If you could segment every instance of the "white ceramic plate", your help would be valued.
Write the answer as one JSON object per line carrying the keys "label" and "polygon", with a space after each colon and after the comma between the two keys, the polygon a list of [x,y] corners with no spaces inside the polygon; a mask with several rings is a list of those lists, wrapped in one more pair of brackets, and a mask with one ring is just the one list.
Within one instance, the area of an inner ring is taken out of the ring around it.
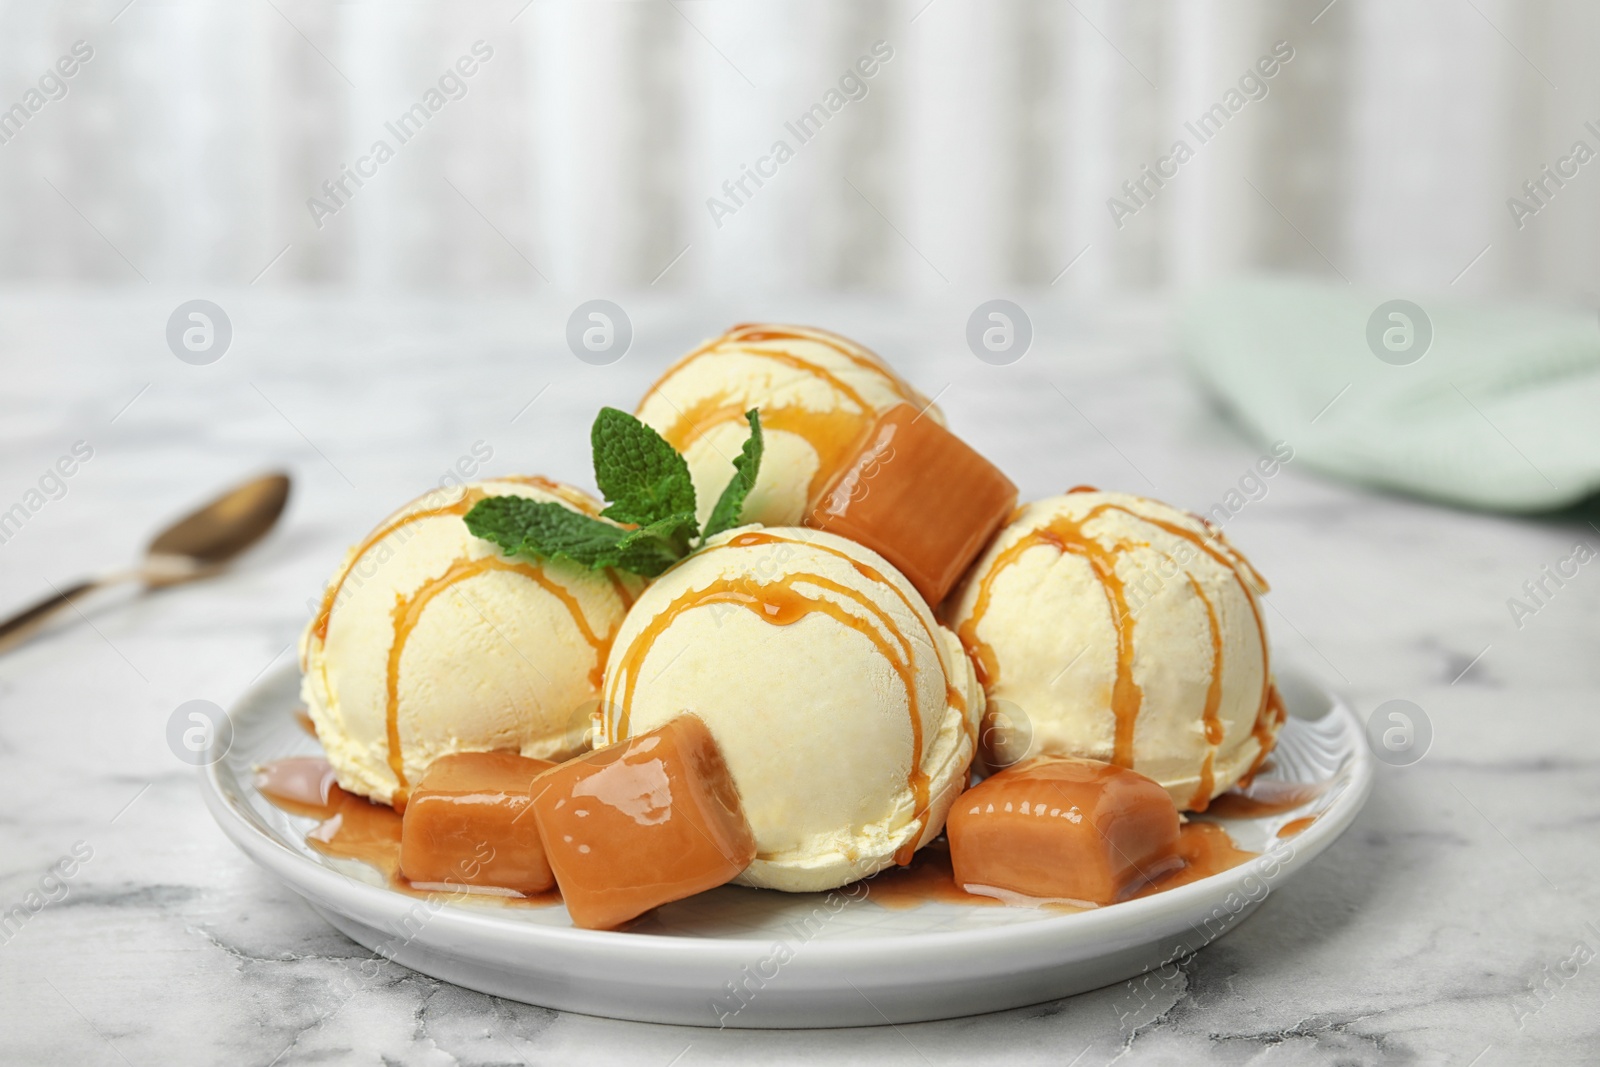
{"label": "white ceramic plate", "polygon": [[[868,892],[793,895],[728,886],[663,908],[625,933],[572,928],[563,907],[531,908],[413,896],[386,888],[378,872],[363,864],[326,858],[305,846],[304,834],[314,823],[274,808],[253,788],[253,767],[272,760],[320,751],[296,721],[298,673],[288,668],[266,677],[233,708],[234,741],[228,755],[205,770],[205,800],[224,831],[248,856],[307,899],[315,910],[356,942],[417,971],[493,995],[562,1010],[625,1019],[704,1026],[823,1027],[883,1024],[970,1015],[1046,1001],[1124,980],[1201,948],[1245,919],[1270,891],[1295,875],[1349,826],[1369,794],[1374,766],[1357,719],[1346,704],[1296,673],[1279,668],[1278,681],[1290,715],[1264,779],[1333,783],[1315,800],[1289,813],[1224,822],[1239,847],[1264,852],[1257,860],[1186,886],[1106,908],[1073,914],[1008,907],[978,907],[929,901],[904,911],[881,907]],[[1314,813],[1320,817],[1300,834],[1278,842],[1276,831],[1292,819]]]}

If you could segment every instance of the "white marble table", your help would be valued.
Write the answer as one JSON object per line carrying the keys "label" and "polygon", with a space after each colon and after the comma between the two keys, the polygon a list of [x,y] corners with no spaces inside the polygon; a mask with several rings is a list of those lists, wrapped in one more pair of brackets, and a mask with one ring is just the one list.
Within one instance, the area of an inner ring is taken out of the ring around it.
{"label": "white marble table", "polygon": [[[0,908],[22,904],[61,857],[91,852],[0,945],[0,1062],[126,1064],[389,1064],[862,1062],[1215,1063],[1592,1063],[1600,1053],[1600,961],[1561,972],[1579,943],[1600,952],[1600,656],[1600,566],[1586,567],[1518,630],[1505,603],[1580,538],[1600,547],[1600,532],[1582,518],[1536,521],[1459,513],[1326,483],[1291,463],[1227,527],[1273,583],[1271,623],[1279,651],[1349,693],[1363,714],[1389,698],[1409,698],[1427,710],[1436,740],[1419,764],[1382,771],[1369,807],[1346,837],[1237,931],[1191,960],[1160,1002],[1138,1011],[1123,987],[991,1016],[876,1030],[721,1032],[605,1021],[504,1002],[396,968],[328,1015],[339,982],[365,955],[232,849],[200,804],[194,772],[169,752],[163,730],[175,706],[194,697],[226,704],[288,651],[341,548],[397,503],[432,483],[479,441],[493,449],[488,472],[538,471],[587,483],[585,427],[600,403],[628,406],[674,354],[738,318],[816,320],[876,345],[946,409],[951,423],[1036,497],[1081,482],[1148,493],[1200,510],[1223,498],[1257,456],[1191,386],[1171,353],[1161,304],[1074,307],[1037,296],[1035,349],[1013,367],[984,366],[963,348],[960,329],[975,300],[894,309],[863,302],[762,301],[736,306],[624,297],[638,332],[628,357],[608,368],[580,364],[560,340],[570,302],[401,300],[143,290],[91,295],[15,289],[0,293],[0,512],[17,502],[77,440],[94,453],[0,548],[0,606],[26,601],[90,568],[122,564],[160,520],[242,473],[283,464],[297,484],[284,528],[224,579],[143,599],[120,597],[0,660]],[[165,319],[181,301],[204,294],[227,308],[236,333],[226,357],[209,367],[181,364],[164,345]]]}

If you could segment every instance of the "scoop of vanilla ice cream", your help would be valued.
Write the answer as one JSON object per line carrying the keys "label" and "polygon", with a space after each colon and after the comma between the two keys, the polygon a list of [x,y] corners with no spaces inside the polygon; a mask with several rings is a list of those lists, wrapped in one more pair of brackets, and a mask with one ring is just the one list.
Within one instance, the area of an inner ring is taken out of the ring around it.
{"label": "scoop of vanilla ice cream", "polygon": [[471,535],[462,517],[479,499],[511,494],[555,503],[595,515],[600,505],[574,488],[532,477],[481,482],[432,492],[397,510],[348,554],[324,592],[321,608],[301,638],[302,697],[342,788],[399,806],[434,758],[454,752],[506,750],[537,758],[562,758],[584,748],[611,640],[641,582],[631,576],[588,571],[572,564],[506,557],[496,545]]}
{"label": "scoop of vanilla ice cream", "polygon": [[[847,460],[879,412],[908,401],[923,409],[929,403],[869,350],[836,334],[807,327],[746,323],[691,352],[665,373],[642,399],[636,414],[685,455],[695,487],[700,521],[704,522],[734,472],[732,465],[750,431],[744,412],[759,407],[765,446],[757,481],[744,506],[744,520],[769,525],[799,525],[829,476]],[[943,424],[943,415],[934,407],[926,415]]]}
{"label": "scoop of vanilla ice cream", "polygon": [[1115,493],[1077,491],[1028,504],[999,534],[947,604],[947,615],[973,659],[990,701],[980,757],[991,766],[1007,766],[1033,753],[1078,756],[1118,763],[1162,783],[1181,809],[1199,810],[1252,769],[1272,746],[1281,720],[1281,707],[1271,690],[1267,647],[1258,596],[1267,586],[1238,552],[1199,518],[1150,499]]}
{"label": "scoop of vanilla ice cream", "polygon": [[703,719],[722,750],[756,838],[758,855],[738,880],[745,884],[796,892],[827,890],[872,874],[936,837],[954,798],[965,787],[983,703],[982,692],[955,636],[939,625],[909,582],[878,554],[844,538],[808,529],[746,527],[722,534],[657,580],[627,615],[608,666],[602,710],[604,740],[618,741],[653,728],[687,711]]}

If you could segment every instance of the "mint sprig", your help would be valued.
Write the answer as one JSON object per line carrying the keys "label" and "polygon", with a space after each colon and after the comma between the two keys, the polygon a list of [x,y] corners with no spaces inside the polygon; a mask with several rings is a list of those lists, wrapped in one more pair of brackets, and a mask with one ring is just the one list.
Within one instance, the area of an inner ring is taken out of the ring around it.
{"label": "mint sprig", "polygon": [[739,456],[732,461],[736,474],[724,489],[708,519],[705,532],[705,538],[738,526],[744,503],[756,480],[764,444],[758,411],[753,408],[745,413],[752,431]]}
{"label": "mint sprig", "polygon": [[686,462],[657,432],[630,414],[603,407],[590,431],[596,480],[608,504],[597,519],[556,503],[515,496],[490,497],[477,503],[464,518],[473,535],[496,543],[507,553],[539,558],[566,559],[593,569],[614,568],[654,578],[715,534],[738,525],[745,501],[759,472],[763,443],[758,413],[753,409],[745,413],[752,431],[734,465],[736,473],[717,501],[702,537],[696,519],[696,497]]}

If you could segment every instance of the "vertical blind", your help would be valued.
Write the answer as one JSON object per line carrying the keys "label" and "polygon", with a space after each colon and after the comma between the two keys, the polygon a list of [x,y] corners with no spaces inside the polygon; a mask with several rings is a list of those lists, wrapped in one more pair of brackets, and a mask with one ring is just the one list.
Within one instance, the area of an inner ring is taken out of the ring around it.
{"label": "vertical blind", "polygon": [[448,290],[517,287],[936,292],[947,286],[1056,286],[1062,293],[1183,286],[1244,269],[1285,269],[1404,289],[1522,293],[1600,303],[1600,163],[1577,157],[1600,152],[1600,5],[1499,0],[972,0],[347,3],[0,0],[0,278],[122,283],[338,284]]}

